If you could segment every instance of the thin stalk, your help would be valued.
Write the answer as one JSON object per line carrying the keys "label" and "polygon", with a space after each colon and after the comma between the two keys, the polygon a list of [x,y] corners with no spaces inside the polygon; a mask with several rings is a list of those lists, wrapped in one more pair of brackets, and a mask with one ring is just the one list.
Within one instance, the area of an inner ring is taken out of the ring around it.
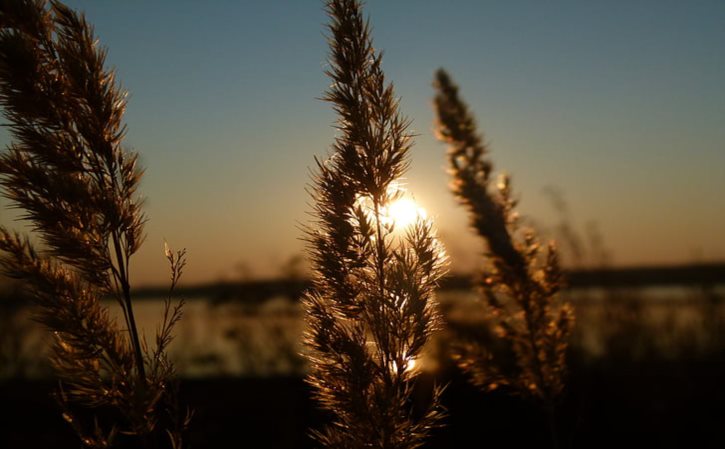
{"label": "thin stalk", "polygon": [[542,366],[538,358],[539,347],[533,334],[534,327],[528,300],[523,302],[524,315],[527,325],[529,341],[532,348],[534,369],[533,371],[538,379],[539,386],[542,391],[541,399],[547,416],[549,432],[553,449],[559,449],[558,439],[558,435],[555,416],[555,404],[545,384]]}
{"label": "thin stalk", "polygon": [[[385,308],[385,261],[384,254],[385,250],[381,225],[380,199],[373,197],[376,225],[376,237],[377,241],[376,250],[376,268],[377,272],[379,293],[381,301],[381,305]],[[384,357],[384,379],[387,384],[386,387],[391,389],[392,381],[388,367],[392,366],[390,358],[391,355],[390,350],[388,323],[385,319],[382,324],[383,330],[382,334],[377,336],[378,344],[379,349],[382,345],[382,353]],[[390,436],[386,431],[385,427],[382,427],[383,447],[388,447]]]}
{"label": "thin stalk", "polygon": [[[376,224],[376,269],[377,273],[379,294],[382,302],[384,305],[385,295],[385,267],[383,234],[380,222],[381,218],[379,203],[381,202],[377,199],[373,198]],[[378,344],[384,343],[383,350],[382,352],[385,358],[384,362],[386,366],[390,366],[390,362],[389,358],[390,354],[389,347],[387,327],[387,321],[382,324],[384,324],[384,329],[382,335],[378,336],[379,341]]]}
{"label": "thin stalk", "polygon": [[135,356],[138,375],[142,383],[146,384],[146,379],[143,354],[141,348],[131,300],[129,280],[128,279],[128,272],[125,265],[122,254],[118,234],[113,231],[113,242],[114,250],[117,262],[122,292],[123,301],[127,312],[129,332]]}
{"label": "thin stalk", "polygon": [[546,389],[542,367],[538,357],[539,348],[534,335],[535,326],[531,316],[531,311],[529,305],[529,300],[528,298],[522,303],[527,329],[527,333],[532,352],[532,356],[534,367],[534,372],[538,381],[538,386],[541,390],[543,399],[545,403],[548,403],[550,399],[549,393]]}

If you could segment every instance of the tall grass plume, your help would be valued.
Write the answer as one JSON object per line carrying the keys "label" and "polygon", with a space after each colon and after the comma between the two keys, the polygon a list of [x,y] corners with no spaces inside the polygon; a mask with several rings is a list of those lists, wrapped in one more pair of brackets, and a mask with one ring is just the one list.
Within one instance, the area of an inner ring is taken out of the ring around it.
{"label": "tall grass plume", "polygon": [[330,70],[326,73],[332,81],[324,99],[332,104],[339,117],[337,123],[338,135],[329,159],[318,162],[311,191],[316,222],[307,229],[308,250],[314,267],[313,286],[305,298],[308,331],[306,335],[311,371],[308,380],[319,403],[332,416],[332,423],[313,435],[324,448],[412,448],[422,446],[425,437],[441,418],[438,387],[433,393],[429,408],[415,415],[411,407],[413,389],[418,370],[415,363],[439,320],[435,305],[434,290],[444,270],[445,258],[430,221],[420,217],[405,229],[390,216],[390,206],[406,194],[400,183],[407,167],[411,138],[407,130],[408,121],[400,115],[392,86],[386,83],[381,67],[381,57],[372,47],[369,24],[363,18],[360,3],[355,0],[333,0],[326,2],[329,18]]}
{"label": "tall grass plume", "polygon": [[[501,175],[493,187],[492,179],[493,165],[487,157],[489,150],[476,126],[474,118],[458,94],[458,89],[444,70],[438,70],[434,84],[436,94],[434,102],[437,115],[436,127],[437,137],[448,145],[449,169],[452,177],[451,190],[460,203],[467,209],[472,228],[487,244],[486,261],[479,284],[494,334],[493,343],[487,345],[473,340],[456,348],[459,365],[470,374],[475,384],[488,390],[505,385],[520,393],[536,398],[551,412],[564,387],[565,356],[574,321],[573,310],[569,304],[560,302],[557,295],[564,283],[554,242],[542,246],[533,229],[521,229],[515,208],[517,203],[512,191],[511,180],[507,175]],[[503,353],[512,352],[513,364]]]}
{"label": "tall grass plume", "polygon": [[[52,364],[60,382],[57,396],[65,420],[76,430],[84,447],[101,448],[130,445],[136,447],[182,447],[182,432],[187,420],[179,415],[173,378],[174,369],[166,354],[174,325],[181,318],[182,304],[172,305],[171,297],[185,264],[184,252],[165,251],[171,267],[171,291],[152,346],[140,337],[134,315],[129,272],[131,261],[143,241],[144,216],[137,190],[142,174],[135,154],[123,148],[126,95],[117,85],[114,72],[105,68],[105,53],[85,18],[57,1],[10,0],[0,3],[0,100],[13,141],[0,158],[0,180],[4,195],[32,226],[32,238],[0,227],[0,247],[3,269],[8,275],[21,280],[39,310],[37,319],[53,333]],[[123,313],[124,325],[119,326],[101,301],[107,297],[115,298]]]}

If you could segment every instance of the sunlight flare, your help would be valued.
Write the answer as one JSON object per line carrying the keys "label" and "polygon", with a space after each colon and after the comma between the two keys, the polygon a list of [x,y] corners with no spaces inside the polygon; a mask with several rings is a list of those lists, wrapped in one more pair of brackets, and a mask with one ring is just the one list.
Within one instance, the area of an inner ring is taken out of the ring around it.
{"label": "sunlight flare", "polygon": [[404,197],[393,201],[387,209],[385,218],[397,228],[405,228],[412,225],[420,219],[424,219],[427,218],[427,213],[423,208],[418,206],[416,202],[410,198]]}
{"label": "sunlight flare", "polygon": [[380,208],[376,215],[374,203],[371,197],[366,195],[359,195],[356,200],[354,208],[360,208],[367,219],[374,223],[376,219],[379,219],[381,224],[385,226],[394,228],[396,233],[399,231],[404,231],[415,224],[420,220],[426,220],[428,215],[425,209],[419,206],[409,193],[399,185],[395,184],[395,188],[388,188],[389,202],[386,206]]}

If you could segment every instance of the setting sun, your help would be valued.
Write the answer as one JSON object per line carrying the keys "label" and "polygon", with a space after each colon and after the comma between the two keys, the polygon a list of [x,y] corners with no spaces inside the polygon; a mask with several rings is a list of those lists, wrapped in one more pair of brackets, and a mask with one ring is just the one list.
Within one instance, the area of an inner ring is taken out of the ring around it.
{"label": "setting sun", "polygon": [[415,201],[409,198],[399,198],[391,203],[387,212],[387,218],[397,227],[404,228],[413,224],[420,218],[426,218],[427,214],[423,208],[419,207]]}

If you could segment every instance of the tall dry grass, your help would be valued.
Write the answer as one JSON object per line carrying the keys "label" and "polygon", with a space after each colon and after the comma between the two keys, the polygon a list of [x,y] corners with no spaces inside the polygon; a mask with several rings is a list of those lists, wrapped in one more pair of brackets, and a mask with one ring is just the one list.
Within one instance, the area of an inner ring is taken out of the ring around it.
{"label": "tall dry grass", "polygon": [[[39,309],[37,318],[53,334],[52,363],[61,384],[56,395],[66,421],[75,429],[85,447],[101,448],[128,445],[136,447],[182,447],[182,433],[187,421],[180,413],[176,397],[173,366],[166,356],[174,325],[181,317],[181,304],[172,305],[171,296],[185,264],[184,252],[165,251],[171,267],[171,292],[152,345],[141,338],[135,321],[129,271],[131,260],[143,241],[144,216],[137,190],[142,174],[136,154],[123,149],[125,94],[118,86],[113,72],[105,68],[106,51],[100,47],[86,18],[57,1],[11,0],[0,2],[0,100],[13,141],[0,158],[0,181],[4,194],[32,226],[32,238],[0,227],[0,247],[3,270],[10,276],[22,280],[28,293]],[[105,297],[115,298],[124,315],[123,327],[117,324],[101,301]]]}
{"label": "tall dry grass", "polygon": [[324,97],[338,114],[338,135],[329,158],[318,163],[311,190],[316,222],[308,228],[306,237],[314,270],[313,286],[305,298],[308,325],[307,340],[311,370],[308,380],[314,389],[314,397],[332,417],[332,423],[314,434],[320,446],[334,448],[412,448],[421,446],[426,436],[440,421],[439,388],[433,392],[430,406],[416,419],[411,410],[411,396],[418,372],[414,365],[431,333],[439,325],[433,292],[445,266],[445,258],[429,221],[421,218],[408,229],[400,229],[387,213],[388,207],[405,193],[398,183],[407,168],[411,140],[406,119],[400,115],[392,86],[384,81],[380,54],[373,50],[369,25],[363,18],[360,2],[354,0],[331,0],[326,3],[329,16],[330,70],[331,86]]}
{"label": "tall dry grass", "polygon": [[449,169],[452,177],[451,190],[462,206],[467,209],[473,230],[485,241],[487,250],[479,286],[493,331],[488,344],[470,340],[458,346],[456,356],[461,367],[470,374],[475,384],[488,391],[503,385],[540,401],[551,416],[552,436],[556,447],[556,432],[553,414],[556,401],[564,388],[565,356],[574,321],[573,310],[569,304],[560,302],[557,295],[564,283],[559,265],[557,251],[553,242],[543,247],[532,229],[521,229],[515,208],[517,203],[512,191],[510,177],[501,174],[494,188],[492,178],[493,165],[488,158],[489,150],[477,128],[474,118],[459,95],[457,87],[443,69],[437,72],[434,84],[436,90],[435,107],[437,115],[436,130],[438,138],[448,145]]}

